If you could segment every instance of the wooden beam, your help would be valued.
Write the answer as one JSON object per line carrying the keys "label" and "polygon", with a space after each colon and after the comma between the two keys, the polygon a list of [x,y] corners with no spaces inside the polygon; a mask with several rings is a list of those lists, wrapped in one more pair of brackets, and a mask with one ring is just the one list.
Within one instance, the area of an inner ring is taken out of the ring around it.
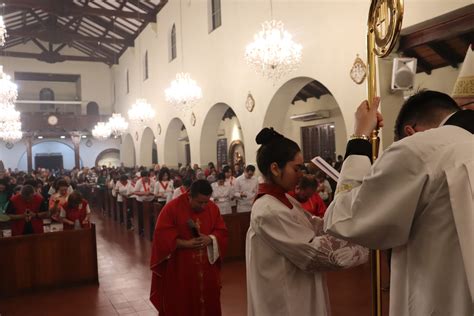
{"label": "wooden beam", "polygon": [[458,68],[458,64],[462,62],[463,61],[463,57],[461,56],[455,51],[446,47],[447,46],[440,42],[434,42],[427,45],[438,55],[454,68]]}
{"label": "wooden beam", "polygon": [[44,45],[34,38],[31,38],[31,39],[36,46],[37,46],[44,52],[48,51],[44,46]]}
{"label": "wooden beam", "polygon": [[472,4],[432,19],[412,26],[402,30],[398,51],[403,51],[432,42],[444,40],[452,38],[461,34],[472,32],[474,31],[474,4]]}
{"label": "wooden beam", "polygon": [[75,33],[71,31],[66,31],[60,28],[56,28],[53,30],[50,29],[46,30],[14,29],[8,31],[9,36],[16,37],[28,37],[37,38],[44,41],[48,42],[52,42],[57,44],[62,43],[68,43],[73,41],[84,42],[88,42],[99,43],[97,42],[110,43],[124,45],[127,47],[134,46],[134,41],[130,39],[125,39],[105,37],[97,37],[85,36]]}
{"label": "wooden beam", "polygon": [[45,58],[46,54],[40,54],[23,52],[3,51],[2,54],[4,56],[11,57],[24,58],[37,59],[41,61],[45,61],[49,63],[62,62],[67,60],[70,61],[79,61],[98,62],[102,62],[108,64],[113,64],[113,62],[106,58],[92,57],[84,56],[62,55],[56,54],[57,57],[49,59]]}
{"label": "wooden beam", "polygon": [[133,12],[118,10],[112,10],[100,8],[95,8],[88,6],[80,6],[75,4],[71,1],[59,0],[1,0],[7,7],[30,8],[40,9],[51,14],[58,16],[98,16],[117,17],[129,19],[135,19],[147,22],[156,22],[156,15],[146,14],[138,12]]}

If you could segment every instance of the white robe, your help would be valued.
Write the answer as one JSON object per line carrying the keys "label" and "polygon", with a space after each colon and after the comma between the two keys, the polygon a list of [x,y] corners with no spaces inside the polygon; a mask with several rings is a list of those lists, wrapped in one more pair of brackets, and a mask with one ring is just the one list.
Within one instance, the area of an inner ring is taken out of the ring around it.
{"label": "white robe", "polygon": [[[236,179],[234,189],[234,195],[238,200],[237,208],[237,212],[241,213],[242,212],[251,212],[253,202],[257,193],[258,187],[258,179],[254,176],[249,179],[243,174]],[[247,196],[241,197],[243,192]]]}
{"label": "white robe", "polygon": [[325,229],[331,234],[374,249],[384,249],[393,248],[391,266],[390,315],[397,316],[454,315],[459,316],[472,316],[474,312],[473,294],[474,242],[474,136],[464,129],[454,126],[444,126],[415,134],[390,146],[372,166],[367,156],[350,155],[344,163],[335,199],[325,214]]}
{"label": "white robe", "polygon": [[329,303],[325,282],[321,270],[351,267],[364,263],[367,259],[368,252],[365,248],[322,234],[322,220],[306,212],[295,199],[287,195],[288,199],[294,206],[292,210],[273,196],[267,194],[259,198],[254,204],[252,209],[250,226],[246,239],[246,255],[248,316],[322,316],[329,315]]}
{"label": "white robe", "polygon": [[218,206],[221,213],[223,215],[232,213],[231,203],[231,199],[233,196],[233,188],[232,186],[224,185],[220,185],[219,186],[217,182],[215,182],[211,184],[213,190],[212,195],[213,200],[216,205]]}

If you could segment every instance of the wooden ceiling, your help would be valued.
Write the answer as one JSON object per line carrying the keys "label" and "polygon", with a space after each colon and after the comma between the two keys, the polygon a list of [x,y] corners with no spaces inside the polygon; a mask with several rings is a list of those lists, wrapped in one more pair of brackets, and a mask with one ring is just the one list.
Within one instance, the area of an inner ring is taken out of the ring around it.
{"label": "wooden ceiling", "polygon": [[[44,62],[53,63],[69,60],[103,62],[109,65],[115,64],[128,47],[134,46],[134,40],[148,24],[156,22],[157,14],[167,2],[167,0],[1,0],[4,5],[0,9],[0,13],[4,16],[8,37],[0,55],[24,58],[34,58]],[[39,48],[39,53],[16,51],[11,48],[30,42]],[[79,54],[62,54],[61,52],[66,46],[74,48]]]}
{"label": "wooden ceiling", "polygon": [[430,74],[432,70],[448,66],[457,68],[459,63],[462,63],[469,45],[474,43],[474,3],[451,12],[409,27],[402,30],[398,52],[405,56],[417,58],[417,72],[425,72]]}
{"label": "wooden ceiling", "polygon": [[306,102],[308,98],[312,98],[313,97],[318,99],[322,96],[327,94],[331,94],[329,90],[323,85],[317,81],[315,80],[311,82],[310,82],[299,91],[292,101],[292,104],[295,104],[295,102],[300,100]]}

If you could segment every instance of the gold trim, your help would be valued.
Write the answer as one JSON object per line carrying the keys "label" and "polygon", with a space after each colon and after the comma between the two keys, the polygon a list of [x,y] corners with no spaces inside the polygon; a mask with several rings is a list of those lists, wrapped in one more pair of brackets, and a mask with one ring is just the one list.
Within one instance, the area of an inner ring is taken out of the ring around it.
{"label": "gold trim", "polygon": [[474,76],[469,76],[465,77],[459,78],[458,79],[455,85],[452,95],[453,98],[460,97],[473,97],[474,95]]}

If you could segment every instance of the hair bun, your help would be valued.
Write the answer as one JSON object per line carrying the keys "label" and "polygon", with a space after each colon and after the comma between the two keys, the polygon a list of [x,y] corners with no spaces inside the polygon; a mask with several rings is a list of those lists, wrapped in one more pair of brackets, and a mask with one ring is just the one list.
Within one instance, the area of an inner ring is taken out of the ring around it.
{"label": "hair bun", "polygon": [[264,145],[269,143],[276,139],[284,138],[284,136],[273,130],[275,129],[272,128],[265,128],[260,131],[256,137],[256,143],[260,145]]}

